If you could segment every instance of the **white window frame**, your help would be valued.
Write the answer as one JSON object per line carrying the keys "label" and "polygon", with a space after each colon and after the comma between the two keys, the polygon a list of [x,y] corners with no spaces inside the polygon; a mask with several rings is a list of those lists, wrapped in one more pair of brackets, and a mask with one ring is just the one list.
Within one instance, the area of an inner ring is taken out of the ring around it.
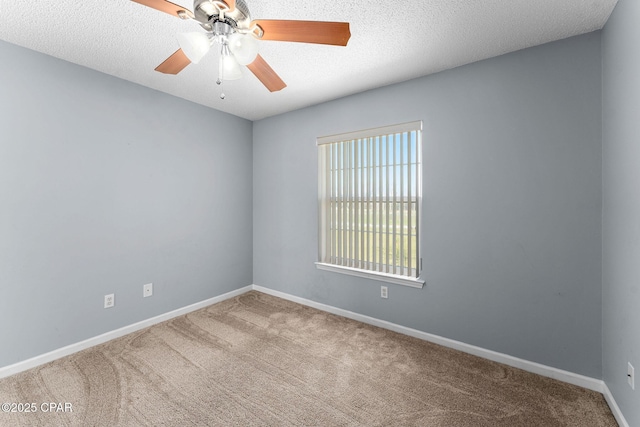
{"label": "white window frame", "polygon": [[[418,288],[423,288],[424,282],[420,277],[422,262],[420,255],[420,219],[422,208],[422,121],[412,122],[317,138],[318,158],[318,259],[316,266],[320,269]],[[402,213],[406,207],[409,212],[406,216]],[[376,217],[383,218],[387,220],[378,222]],[[412,222],[412,210],[416,211]],[[367,252],[360,255],[359,250]]]}

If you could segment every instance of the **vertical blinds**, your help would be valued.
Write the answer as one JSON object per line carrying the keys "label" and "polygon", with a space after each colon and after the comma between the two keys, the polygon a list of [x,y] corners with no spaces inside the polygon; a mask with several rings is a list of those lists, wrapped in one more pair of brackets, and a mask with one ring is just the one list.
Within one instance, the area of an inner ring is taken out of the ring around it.
{"label": "vertical blinds", "polygon": [[398,125],[318,138],[319,162],[319,262],[334,265],[381,273],[412,277],[419,277],[419,225],[421,206],[421,139],[422,121]]}

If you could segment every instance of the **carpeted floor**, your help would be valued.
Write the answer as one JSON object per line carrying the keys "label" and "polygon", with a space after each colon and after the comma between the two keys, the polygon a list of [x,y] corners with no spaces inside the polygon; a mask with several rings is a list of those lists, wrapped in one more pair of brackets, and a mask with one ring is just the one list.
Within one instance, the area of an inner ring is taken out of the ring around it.
{"label": "carpeted floor", "polygon": [[[89,349],[0,381],[0,402],[35,403],[36,412],[27,413],[0,413],[0,426],[13,426],[380,426],[617,426],[604,398],[600,394],[416,339],[252,291],[243,295]],[[63,405],[50,407],[49,401]]]}

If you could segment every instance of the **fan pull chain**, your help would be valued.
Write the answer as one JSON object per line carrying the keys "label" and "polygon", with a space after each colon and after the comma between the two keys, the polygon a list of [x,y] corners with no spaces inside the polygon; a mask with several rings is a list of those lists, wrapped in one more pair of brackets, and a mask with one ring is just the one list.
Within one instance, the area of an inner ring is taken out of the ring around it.
{"label": "fan pull chain", "polygon": [[220,98],[224,100],[226,96],[224,93],[223,88],[222,81],[219,77],[216,82],[216,84],[220,86],[221,91],[220,96]]}
{"label": "fan pull chain", "polygon": [[224,93],[223,85],[224,77],[223,56],[224,45],[221,46],[219,61],[219,76],[216,82],[216,84],[220,86],[221,93],[220,94],[220,99],[224,100],[226,96]]}

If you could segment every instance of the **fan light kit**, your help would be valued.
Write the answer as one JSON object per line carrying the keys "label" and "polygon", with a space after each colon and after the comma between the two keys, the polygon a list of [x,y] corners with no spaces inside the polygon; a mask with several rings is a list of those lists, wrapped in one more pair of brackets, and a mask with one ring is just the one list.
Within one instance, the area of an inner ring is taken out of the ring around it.
{"label": "fan light kit", "polygon": [[[180,6],[165,0],[131,0],[138,3],[175,16],[181,19],[196,21],[206,32],[179,33],[177,37],[180,48],[155,69],[166,74],[177,74],[191,63],[197,64],[211,49],[215,44],[219,45],[219,64],[217,84],[221,86],[225,80],[234,80],[242,77],[241,66],[246,66],[263,84],[269,91],[276,92],[287,86],[282,80],[259,54],[259,40],[283,41],[346,46],[350,37],[349,23],[340,22],[282,20],[251,20],[248,8],[244,0],[194,0],[193,12]],[[220,98],[226,98],[222,90]]]}

